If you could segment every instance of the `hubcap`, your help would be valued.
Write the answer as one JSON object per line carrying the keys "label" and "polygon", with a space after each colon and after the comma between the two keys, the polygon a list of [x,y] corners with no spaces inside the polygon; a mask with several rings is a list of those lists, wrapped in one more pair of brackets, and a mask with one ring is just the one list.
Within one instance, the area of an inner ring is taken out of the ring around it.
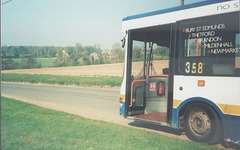
{"label": "hubcap", "polygon": [[190,116],[189,122],[190,120],[189,126],[190,124],[190,128],[196,136],[200,136],[201,137],[207,135],[210,131],[211,126],[211,122],[209,117],[204,111],[200,110],[196,111]]}

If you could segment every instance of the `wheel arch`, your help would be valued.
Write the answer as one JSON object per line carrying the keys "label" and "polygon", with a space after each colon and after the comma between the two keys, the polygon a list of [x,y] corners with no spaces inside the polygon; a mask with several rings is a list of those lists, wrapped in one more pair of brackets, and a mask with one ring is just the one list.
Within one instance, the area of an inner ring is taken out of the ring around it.
{"label": "wheel arch", "polygon": [[[224,130],[223,125],[223,120],[224,116],[221,110],[218,106],[218,105],[208,99],[196,97],[197,98],[193,98],[186,100],[185,104],[179,105],[180,109],[179,110],[179,118],[181,124],[181,122],[183,122],[183,126],[189,139],[200,142],[211,144],[216,144],[222,141],[223,139]],[[200,119],[194,119],[195,121],[193,121],[193,113],[196,118],[201,118],[201,121],[196,121]],[[200,113],[197,115],[194,113]],[[199,110],[199,112],[197,111],[195,110]],[[183,119],[183,121],[180,120],[181,119]],[[200,122],[202,123],[197,123]]]}
{"label": "wheel arch", "polygon": [[[194,98],[190,98],[186,100],[181,103],[180,104],[178,107],[179,112],[178,115],[179,122],[182,122],[181,121],[181,120],[179,119],[184,118],[184,114],[186,114],[186,113],[189,109],[192,104],[194,104],[199,103],[207,105],[213,109],[213,111],[215,111],[219,117],[222,124],[223,126],[223,121],[224,115],[222,111],[219,106],[215,103],[211,101],[208,99],[200,97],[192,97]],[[180,124],[181,127],[181,123]]]}

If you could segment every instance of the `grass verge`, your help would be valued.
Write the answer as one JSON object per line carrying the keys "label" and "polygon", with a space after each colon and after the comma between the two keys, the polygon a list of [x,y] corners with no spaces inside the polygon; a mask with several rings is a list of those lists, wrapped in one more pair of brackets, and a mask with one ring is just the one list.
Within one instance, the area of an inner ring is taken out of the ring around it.
{"label": "grass verge", "polygon": [[140,150],[179,149],[185,150],[190,149],[200,150],[204,149],[209,150],[217,150],[217,147],[185,140],[171,138],[152,132],[132,128],[105,122],[92,120],[80,117],[76,115],[66,113],[43,108],[30,104],[3,97],[1,97],[2,110],[1,111],[1,149],[5,150],[9,149],[13,150],[18,149],[30,150],[41,149],[79,149],[83,150],[92,149],[136,149]]}
{"label": "grass verge", "polygon": [[2,81],[11,82],[20,82],[39,83],[53,84],[68,85],[87,86],[99,86],[101,87],[106,86],[115,87],[115,86],[119,87],[121,84],[122,79],[121,77],[103,76],[71,76],[55,75],[35,74],[34,75],[30,74],[19,74],[3,73],[2,76]]}

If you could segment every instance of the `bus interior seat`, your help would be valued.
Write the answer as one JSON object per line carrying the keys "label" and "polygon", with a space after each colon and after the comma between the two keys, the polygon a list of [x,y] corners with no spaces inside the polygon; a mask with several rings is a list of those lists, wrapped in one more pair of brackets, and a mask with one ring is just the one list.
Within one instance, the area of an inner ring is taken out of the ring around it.
{"label": "bus interior seat", "polygon": [[162,71],[163,74],[169,74],[169,68],[164,68]]}

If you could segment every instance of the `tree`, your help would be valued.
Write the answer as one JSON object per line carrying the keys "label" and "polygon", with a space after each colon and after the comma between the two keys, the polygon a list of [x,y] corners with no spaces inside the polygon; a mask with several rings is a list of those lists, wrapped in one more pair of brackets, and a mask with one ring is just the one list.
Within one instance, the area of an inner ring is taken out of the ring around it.
{"label": "tree", "polygon": [[91,63],[93,66],[95,62],[94,57],[95,56],[91,56]]}
{"label": "tree", "polygon": [[154,54],[161,56],[165,56],[168,57],[169,55],[169,48],[165,47],[159,47],[155,50]]}
{"label": "tree", "polygon": [[3,46],[1,49],[1,54],[2,58],[6,58],[7,55],[6,54],[8,50],[8,47],[7,46]]}
{"label": "tree", "polygon": [[80,65],[79,60],[76,54],[71,54],[67,61],[68,63],[69,61],[68,66],[79,66]]}
{"label": "tree", "polygon": [[56,67],[60,67],[64,66],[65,60],[66,62],[66,57],[64,57],[64,55],[62,51],[63,50],[59,50],[57,53],[57,57],[55,61],[53,62],[53,66]]}
{"label": "tree", "polygon": [[83,60],[83,65],[90,65],[91,63],[89,59],[89,57],[85,57],[84,55]]}
{"label": "tree", "polygon": [[25,57],[26,54],[29,54],[28,49],[27,49],[23,46],[19,46],[17,49],[17,53],[18,53],[20,57]]}
{"label": "tree", "polygon": [[115,61],[116,62],[123,62],[124,60],[124,51],[119,43],[115,43],[113,46],[111,51],[112,55],[113,57],[114,55]]}
{"label": "tree", "polygon": [[133,60],[131,61],[143,61],[144,57],[144,49],[143,48],[138,46],[134,46],[132,53],[134,54],[132,54],[132,58]]}
{"label": "tree", "polygon": [[3,61],[2,64],[2,70],[10,70],[17,69],[19,64],[15,62],[10,58],[8,58],[8,59]]}
{"label": "tree", "polygon": [[8,56],[18,58],[19,56],[17,49],[17,46],[11,46],[9,47]]}
{"label": "tree", "polygon": [[98,63],[100,64],[104,64],[104,59],[102,54],[97,55],[99,56],[99,60]]}
{"label": "tree", "polygon": [[75,52],[76,54],[79,58],[84,56],[84,50],[82,44],[78,43],[77,43],[75,47]]}
{"label": "tree", "polygon": [[33,56],[31,56],[27,58],[27,64],[28,68],[41,68],[41,64],[39,64]]}
{"label": "tree", "polygon": [[34,55],[31,56],[26,59],[23,58],[19,65],[19,69],[26,69],[37,68],[41,68],[41,64],[39,64],[33,56]]}

